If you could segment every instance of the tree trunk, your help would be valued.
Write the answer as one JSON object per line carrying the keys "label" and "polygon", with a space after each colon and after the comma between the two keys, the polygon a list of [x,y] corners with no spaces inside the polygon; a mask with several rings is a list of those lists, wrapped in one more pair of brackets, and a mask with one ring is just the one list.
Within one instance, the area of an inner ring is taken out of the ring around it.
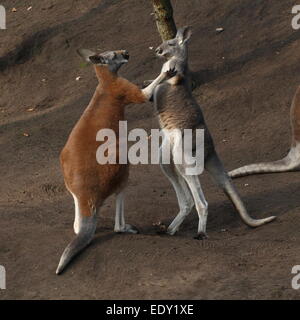
{"label": "tree trunk", "polygon": [[170,0],[152,0],[156,20],[156,24],[160,35],[163,41],[171,39],[175,37],[177,31],[175,23],[173,19],[173,10],[172,5]]}

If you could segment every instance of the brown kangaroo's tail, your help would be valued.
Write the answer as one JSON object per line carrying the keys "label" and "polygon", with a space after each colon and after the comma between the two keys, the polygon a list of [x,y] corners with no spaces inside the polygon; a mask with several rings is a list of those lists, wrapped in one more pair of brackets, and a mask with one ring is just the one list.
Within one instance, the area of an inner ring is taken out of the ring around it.
{"label": "brown kangaroo's tail", "polygon": [[86,247],[89,245],[93,238],[96,228],[97,223],[96,214],[91,215],[93,216],[82,218],[81,224],[79,232],[76,236],[68,245],[65,249],[62,255],[57,269],[55,274],[60,274],[66,267],[73,258]]}

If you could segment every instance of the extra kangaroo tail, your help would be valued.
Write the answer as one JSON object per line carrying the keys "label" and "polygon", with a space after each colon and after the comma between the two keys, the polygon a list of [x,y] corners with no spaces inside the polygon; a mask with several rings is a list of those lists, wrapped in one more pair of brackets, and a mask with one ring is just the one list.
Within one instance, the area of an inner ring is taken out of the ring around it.
{"label": "extra kangaroo tail", "polygon": [[233,170],[228,173],[231,178],[235,178],[254,174],[269,173],[275,173],[293,171],[298,170],[300,166],[300,154],[296,154],[296,148],[292,148],[289,153],[286,157],[280,160],[272,162],[266,162],[254,164],[247,165]]}
{"label": "extra kangaroo tail", "polygon": [[81,218],[80,228],[78,233],[75,238],[71,241],[65,249],[62,255],[57,269],[55,274],[60,274],[66,267],[73,258],[86,247],[89,245],[93,238],[96,228],[97,222],[96,215],[95,213],[89,217],[85,217]]}
{"label": "extra kangaroo tail", "polygon": [[270,222],[277,217],[273,216],[262,219],[254,219],[250,217],[241,199],[232,182],[230,178],[224,169],[222,164],[216,153],[212,154],[214,155],[209,156],[205,163],[205,167],[225,193],[231,201],[235,207],[239,214],[243,222],[250,227],[257,227]]}
{"label": "extra kangaroo tail", "polygon": [[277,161],[269,162],[265,162],[250,164],[231,171],[228,173],[231,178],[235,178],[247,176],[252,174],[265,173],[285,172],[289,171],[293,171],[297,169],[299,166],[300,158],[299,156],[298,162],[292,161],[286,157],[282,159]]}
{"label": "extra kangaroo tail", "polygon": [[229,172],[229,176],[233,178],[240,177],[248,175],[264,173],[275,173],[282,172],[295,171],[300,169],[300,105],[300,85],[297,89],[293,99],[290,111],[290,118],[292,137],[292,142],[290,151],[286,157],[278,161],[261,163],[247,165],[231,171]]}

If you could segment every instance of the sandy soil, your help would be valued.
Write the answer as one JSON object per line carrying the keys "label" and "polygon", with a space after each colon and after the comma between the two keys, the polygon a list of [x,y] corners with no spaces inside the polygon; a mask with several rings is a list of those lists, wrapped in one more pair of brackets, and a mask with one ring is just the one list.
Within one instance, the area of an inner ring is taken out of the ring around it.
{"label": "sandy soil", "polygon": [[[236,180],[236,184],[252,216],[257,217],[277,215],[278,219],[272,224],[252,230],[242,224],[233,208],[222,192],[214,185],[205,173],[201,179],[209,205],[208,229],[209,239],[204,241],[193,240],[197,227],[197,216],[195,212],[190,215],[179,233],[173,237],[157,234],[153,224],[159,221],[168,224],[178,212],[176,198],[171,186],[157,166],[132,166],[126,202],[126,219],[140,229],[140,235],[119,235],[113,233],[114,199],[109,199],[102,210],[95,240],[87,250],[80,255],[62,276],[55,276],[55,270],[63,249],[73,235],[73,201],[64,187],[58,159],[60,151],[70,131],[89,101],[97,83],[91,67],[83,67],[76,53],[77,48],[126,49],[131,53],[130,63],[122,69],[122,75],[138,84],[157,75],[162,64],[148,47],[156,47],[160,42],[153,19],[150,1],[144,0],[64,0],[36,0],[28,1],[2,0],[7,9],[8,29],[1,32],[0,55],[0,141],[1,145],[0,162],[1,181],[0,192],[0,264],[5,266],[7,271],[7,290],[0,291],[0,299],[282,299],[299,299],[300,293],[291,288],[291,268],[300,262],[300,184],[299,173],[261,175]],[[201,83],[194,93],[204,112],[219,153],[228,170],[253,161],[279,159],[288,151],[290,138],[289,109],[293,94],[300,82],[299,62],[300,34],[291,28],[291,11],[294,1],[222,0],[173,0],[177,25],[193,25],[193,35],[190,47],[190,65]],[[128,107],[127,116],[131,128],[138,127],[149,129],[158,127],[151,103]],[[214,31],[219,26],[226,30],[219,35]],[[74,80],[81,75],[81,81]]]}

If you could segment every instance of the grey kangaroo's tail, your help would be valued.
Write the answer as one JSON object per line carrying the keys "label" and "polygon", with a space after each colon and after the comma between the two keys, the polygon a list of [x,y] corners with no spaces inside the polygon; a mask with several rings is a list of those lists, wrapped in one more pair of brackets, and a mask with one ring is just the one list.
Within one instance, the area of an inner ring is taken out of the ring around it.
{"label": "grey kangaroo's tail", "polygon": [[89,245],[93,238],[96,228],[97,223],[96,214],[92,214],[94,216],[82,218],[82,221],[79,233],[77,235],[68,245],[65,249],[62,255],[57,269],[55,274],[60,274],[66,267],[73,258],[86,247]]}
{"label": "grey kangaroo's tail", "polygon": [[245,224],[251,227],[257,227],[270,222],[276,218],[275,216],[271,216],[267,218],[261,219],[254,219],[250,217],[241,199],[232,182],[230,178],[224,169],[222,164],[217,155],[218,154],[213,154],[206,160],[205,167],[225,193],[234,205],[240,216],[240,217]]}
{"label": "grey kangaroo's tail", "polygon": [[283,172],[294,171],[299,169],[300,161],[300,155],[296,156],[292,154],[294,150],[291,150],[289,154],[284,158],[280,160],[272,162],[266,162],[247,165],[233,170],[228,173],[231,178],[241,177],[254,174],[269,173],[276,173]]}

